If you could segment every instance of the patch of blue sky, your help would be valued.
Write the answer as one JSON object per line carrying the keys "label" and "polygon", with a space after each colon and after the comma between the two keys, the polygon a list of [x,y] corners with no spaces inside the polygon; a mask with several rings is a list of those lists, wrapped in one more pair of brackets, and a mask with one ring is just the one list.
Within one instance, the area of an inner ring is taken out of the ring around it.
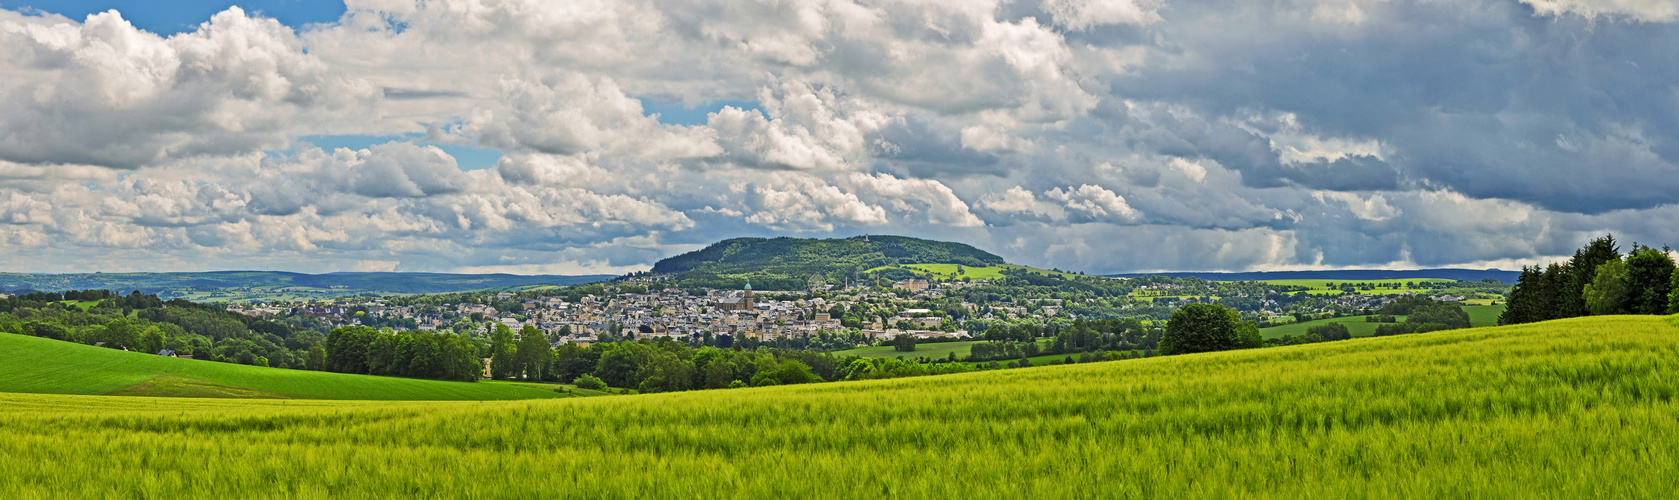
{"label": "patch of blue sky", "polygon": [[644,113],[650,116],[656,114],[660,122],[669,125],[703,125],[708,123],[708,115],[719,111],[726,106],[730,106],[742,109],[763,112],[761,105],[758,101],[744,100],[718,100],[708,101],[692,107],[687,107],[678,102],[668,102],[645,98],[638,98],[642,105]]}
{"label": "patch of blue sky", "polygon": [[[316,135],[299,137],[297,143],[307,142],[330,153],[339,148],[346,148],[354,150],[367,149],[374,145],[398,141],[404,141],[422,145],[435,146],[454,157],[459,168],[463,170],[475,170],[493,168],[504,153],[498,149],[439,143],[424,140],[425,135],[420,133],[398,135]],[[290,151],[273,151],[269,154],[288,155]]]}
{"label": "patch of blue sky", "polygon": [[310,24],[335,22],[345,13],[346,7],[342,0],[187,0],[0,0],[0,8],[22,11],[39,11],[57,14],[82,22],[88,15],[115,9],[127,20],[139,28],[165,36],[197,30],[200,24],[208,21],[215,14],[237,4],[249,14],[272,18],[296,30]]}

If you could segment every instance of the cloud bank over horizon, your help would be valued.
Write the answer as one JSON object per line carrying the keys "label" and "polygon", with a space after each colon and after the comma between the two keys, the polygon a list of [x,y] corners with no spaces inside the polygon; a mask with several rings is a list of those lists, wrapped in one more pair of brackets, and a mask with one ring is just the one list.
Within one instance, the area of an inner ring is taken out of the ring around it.
{"label": "cloud bank over horizon", "polygon": [[[584,274],[643,270],[659,259],[737,236],[844,237],[872,232],[967,242],[1022,264],[1093,272],[1463,267],[1511,269],[1564,255],[1598,234],[1656,246],[1679,242],[1679,56],[1679,3],[1629,0],[1296,0],[1271,2],[1128,0],[871,1],[855,0],[733,1],[350,0],[338,21],[294,26],[234,6],[174,35],[147,31],[113,9],[77,19],[30,9],[0,11],[0,246],[9,273],[263,269],[311,272],[372,270]],[[462,149],[501,153],[489,168],[463,168]],[[350,147],[318,148],[319,137],[393,138]]]}

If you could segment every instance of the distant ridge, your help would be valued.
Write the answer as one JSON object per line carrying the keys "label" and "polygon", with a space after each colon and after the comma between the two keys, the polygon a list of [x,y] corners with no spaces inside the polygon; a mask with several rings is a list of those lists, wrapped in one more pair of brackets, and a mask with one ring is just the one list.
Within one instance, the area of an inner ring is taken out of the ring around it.
{"label": "distant ridge", "polygon": [[157,294],[164,299],[181,298],[198,301],[246,302],[263,300],[320,299],[342,296],[444,293],[551,285],[568,285],[604,281],[617,277],[612,275],[561,276],[557,275],[469,274],[388,272],[344,272],[316,274],[270,271],[215,271],[206,272],[37,274],[0,273],[0,291],[55,291],[92,289]]}
{"label": "distant ridge", "polygon": [[1491,278],[1504,283],[1514,283],[1520,274],[1519,271],[1494,270],[1448,269],[1397,270],[1355,270],[1240,272],[1172,272],[1150,273],[1129,273],[1108,275],[1115,277],[1164,276],[1178,278],[1192,277],[1216,281],[1242,281],[1296,279],[1356,280],[1401,279],[1451,279],[1467,281],[1478,281],[1484,278]]}

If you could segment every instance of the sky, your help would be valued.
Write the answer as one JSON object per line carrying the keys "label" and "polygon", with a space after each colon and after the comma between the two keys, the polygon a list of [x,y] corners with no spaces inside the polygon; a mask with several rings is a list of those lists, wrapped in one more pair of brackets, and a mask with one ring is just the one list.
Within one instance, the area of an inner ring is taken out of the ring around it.
{"label": "sky", "polygon": [[583,274],[643,271],[660,259],[731,237],[901,235],[967,242],[1021,264],[1094,273],[1453,267],[1510,269],[1561,258],[1599,234],[1655,246],[1679,243],[1679,1],[1671,0],[866,0],[392,0],[224,2],[0,1],[0,272],[261,270],[485,272]]}

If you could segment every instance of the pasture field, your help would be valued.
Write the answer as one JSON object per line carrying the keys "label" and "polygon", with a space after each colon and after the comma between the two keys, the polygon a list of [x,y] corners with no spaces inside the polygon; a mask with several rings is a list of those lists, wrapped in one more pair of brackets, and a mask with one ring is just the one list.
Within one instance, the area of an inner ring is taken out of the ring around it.
{"label": "pasture field", "polygon": [[[970,355],[972,346],[985,341],[959,341],[957,342],[946,342],[918,344],[914,352],[899,352],[891,345],[865,347],[833,352],[833,355],[840,356],[855,355],[868,358],[893,358],[901,356],[907,360],[923,357],[935,359],[944,359],[949,353],[954,352],[959,359]],[[1050,339],[1039,339],[1039,348],[1045,348],[1050,343]]]}
{"label": "pasture field", "polygon": [[500,400],[561,397],[565,394],[539,388],[507,384],[456,382],[346,374],[270,368],[176,358],[108,349],[42,338],[0,333],[0,392],[91,395],[110,394],[239,398],[298,398],[380,400]]}
{"label": "pasture field", "polygon": [[72,305],[80,309],[85,312],[98,303],[98,301],[88,301],[67,300],[58,302],[61,304]]}
{"label": "pasture field", "polygon": [[[960,266],[956,264],[909,264],[902,267],[915,269],[933,274],[942,279],[958,279],[965,277],[976,280],[987,279],[996,279],[1002,277],[1001,271],[1007,268],[1000,266],[976,267],[968,266]],[[961,267],[962,274],[957,274],[957,267]]]}
{"label": "pasture field", "polygon": [[1463,308],[1470,318],[1471,325],[1476,327],[1489,326],[1496,326],[1498,321],[1498,317],[1504,312],[1507,307],[1506,303],[1496,305],[1466,305]]}
{"label": "pasture field", "polygon": [[0,497],[549,497],[582,498],[703,497],[925,497],[1502,498],[1665,497],[1679,486],[1679,319],[1620,315],[1263,349],[887,380],[598,398],[496,402],[378,402],[188,399],[0,393]]}
{"label": "pasture field", "polygon": [[[1347,326],[1350,334],[1356,337],[1373,335],[1379,323],[1366,322],[1365,316],[1349,316],[1349,317],[1315,320],[1260,329],[1262,336],[1268,339],[1286,336],[1303,336],[1309,327],[1330,323],[1342,323]],[[1498,317],[1504,310],[1506,306],[1502,304],[1496,306],[1476,305],[1462,307],[1469,316],[1471,327],[1496,326]],[[1396,321],[1403,322],[1406,316],[1396,316]]]}
{"label": "pasture field", "polygon": [[[1259,329],[1265,339],[1279,338],[1285,336],[1300,336],[1305,335],[1310,327],[1333,323],[1342,323],[1347,327],[1350,334],[1355,337],[1366,337],[1374,334],[1378,325],[1385,324],[1365,321],[1365,316],[1351,316],[1342,318],[1320,319]],[[1396,316],[1396,321],[1404,322],[1405,316]]]}
{"label": "pasture field", "polygon": [[[1061,362],[1070,357],[1076,362],[1080,357],[1080,353],[1047,354],[1026,358],[1031,364],[1031,366],[1046,366],[1053,362]],[[968,364],[976,366],[987,365],[990,363],[995,362],[1005,366],[1010,362],[1018,362],[1018,359],[1003,359],[998,360],[979,362],[969,362]]]}
{"label": "pasture field", "polygon": [[865,347],[833,352],[836,356],[856,355],[863,357],[874,358],[878,357],[891,358],[902,356],[906,359],[913,359],[919,357],[925,357],[941,359],[954,352],[959,359],[968,355],[973,345],[982,341],[960,341],[958,342],[948,342],[917,344],[914,352],[899,352],[891,345]]}

